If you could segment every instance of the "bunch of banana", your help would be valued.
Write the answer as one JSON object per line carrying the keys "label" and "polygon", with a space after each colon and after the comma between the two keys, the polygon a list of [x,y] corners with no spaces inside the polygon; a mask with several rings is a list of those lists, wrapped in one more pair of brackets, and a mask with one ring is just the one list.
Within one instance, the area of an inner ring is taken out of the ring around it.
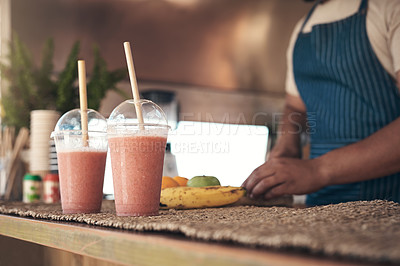
{"label": "bunch of banana", "polygon": [[205,187],[174,187],[162,189],[161,193],[160,204],[160,209],[187,209],[200,208],[215,207],[227,205],[233,203],[237,201],[245,195],[245,189],[241,187],[221,186],[209,186]]}

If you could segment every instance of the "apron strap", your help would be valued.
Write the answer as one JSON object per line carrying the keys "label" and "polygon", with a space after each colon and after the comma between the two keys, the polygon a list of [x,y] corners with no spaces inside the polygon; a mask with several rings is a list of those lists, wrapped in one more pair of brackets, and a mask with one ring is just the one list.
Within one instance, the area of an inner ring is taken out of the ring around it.
{"label": "apron strap", "polygon": [[318,0],[313,6],[307,15],[303,23],[299,32],[300,33],[302,33],[305,26],[311,16],[314,11],[316,7],[322,0]]}
{"label": "apron strap", "polygon": [[368,0],[362,0],[360,4],[360,6],[358,12],[363,13],[365,13],[367,9],[368,5]]}
{"label": "apron strap", "polygon": [[[305,26],[311,16],[318,4],[319,4],[324,0],[318,0],[313,6],[307,15],[303,23],[299,32],[300,33],[302,33]],[[359,7],[358,12],[364,14],[366,13],[368,5],[368,0],[362,0]]]}

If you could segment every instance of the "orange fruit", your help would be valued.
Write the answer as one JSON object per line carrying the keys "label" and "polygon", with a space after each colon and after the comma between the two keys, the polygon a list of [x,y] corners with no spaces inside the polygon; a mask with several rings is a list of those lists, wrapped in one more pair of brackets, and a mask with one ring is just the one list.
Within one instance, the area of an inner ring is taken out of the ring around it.
{"label": "orange fruit", "polygon": [[174,179],[179,185],[180,186],[186,186],[188,181],[188,179],[183,177],[178,176],[174,176],[176,177],[173,177],[173,181]]}
{"label": "orange fruit", "polygon": [[179,183],[172,178],[167,176],[163,176],[162,179],[162,185],[161,187],[162,189],[172,187],[179,187]]}

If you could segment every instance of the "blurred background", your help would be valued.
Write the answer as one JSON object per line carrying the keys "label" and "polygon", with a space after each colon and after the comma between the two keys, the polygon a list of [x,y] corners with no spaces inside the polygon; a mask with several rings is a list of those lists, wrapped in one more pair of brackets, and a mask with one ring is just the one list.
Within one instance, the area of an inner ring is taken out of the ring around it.
{"label": "blurred background", "polygon": [[[87,88],[101,91],[98,104],[95,108],[107,117],[116,106],[131,95],[123,46],[123,41],[130,41],[132,46],[137,78],[142,97],[148,98],[161,105],[166,112],[171,126],[176,129],[169,141],[166,158],[165,175],[197,175],[221,172],[221,162],[212,167],[212,154],[218,153],[223,156],[218,162],[225,161],[224,171],[218,175],[224,185],[240,185],[252,170],[265,160],[265,153],[274,143],[281,110],[284,104],[286,65],[286,51],[292,30],[297,21],[309,10],[311,4],[300,0],[80,0],[0,0],[0,49],[1,63],[20,62],[21,67],[15,69],[17,81],[1,79],[1,95],[27,86],[37,91],[26,104],[20,103],[19,109],[25,109],[25,127],[32,127],[32,122],[28,112],[37,109],[36,102],[43,101],[39,109],[56,109],[60,115],[71,108],[66,104],[63,109],[46,102],[55,100],[45,94],[52,94],[63,82],[56,82],[45,91],[40,91],[49,83],[31,82],[24,75],[35,79],[37,75],[36,69],[43,69],[46,52],[53,51],[49,79],[60,80],[67,75],[78,74],[71,68],[68,73],[68,59],[82,59],[86,61],[89,80],[99,80]],[[191,127],[198,129],[188,142],[198,145],[190,152],[182,149],[182,134],[187,134],[180,122],[204,122]],[[112,194],[112,181],[109,166],[106,171],[105,194]],[[3,103],[1,111],[3,118],[19,100],[16,96],[8,106]],[[122,70],[122,75],[107,84],[105,76],[115,70]],[[204,143],[204,128],[214,128],[214,123],[227,125],[211,132]],[[220,145],[227,148],[217,151],[203,148],[199,143],[213,147]],[[71,57],[77,40],[80,44],[75,58]],[[43,176],[49,169],[31,169]],[[71,90],[77,87],[73,76],[70,81]],[[47,47],[49,38],[53,39],[52,50]],[[38,158],[37,151],[31,151],[31,158]],[[106,68],[106,72],[93,72],[100,67]],[[221,139],[221,132],[230,132]],[[244,129],[232,125],[250,126]],[[198,164],[199,160],[203,162],[207,167]],[[234,130],[236,138],[230,138]],[[239,169],[231,166],[233,161]],[[66,95],[67,99],[78,98]],[[117,90],[106,87],[119,87]],[[49,146],[43,147],[45,152]]]}
{"label": "blurred background", "polygon": [[[86,60],[89,72],[93,63],[92,47],[96,43],[110,70],[126,66],[122,45],[123,41],[130,41],[133,46],[134,59],[141,90],[152,89],[170,90],[175,91],[179,102],[181,113],[194,113],[179,119],[199,121],[206,120],[204,109],[210,113],[215,122],[237,122],[240,114],[245,115],[239,123],[253,123],[253,115],[258,112],[265,112],[271,116],[260,117],[256,124],[271,124],[272,113],[282,109],[286,64],[285,59],[287,46],[293,26],[310,9],[310,4],[300,0],[122,0],[11,0],[2,0],[2,45],[6,46],[8,37],[14,30],[32,53],[35,61],[39,64],[45,40],[51,36],[54,40],[54,72],[61,71],[75,41],[81,41],[79,57]],[[123,98],[110,91],[102,103],[100,111],[107,116]],[[129,83],[119,85],[129,92]],[[6,18],[10,20],[10,28],[7,33]],[[7,1],[10,8],[9,15],[5,9]],[[2,47],[2,56],[6,48]]]}

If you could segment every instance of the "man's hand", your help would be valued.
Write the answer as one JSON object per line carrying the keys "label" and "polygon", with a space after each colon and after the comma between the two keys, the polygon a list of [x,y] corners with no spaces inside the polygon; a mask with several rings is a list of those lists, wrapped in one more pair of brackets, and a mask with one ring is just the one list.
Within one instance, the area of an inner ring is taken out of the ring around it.
{"label": "man's hand", "polygon": [[248,195],[253,198],[262,198],[267,200],[272,198],[289,194],[306,194],[314,192],[327,185],[327,181],[320,172],[318,162],[317,160],[305,160],[290,158],[271,158],[271,159],[253,171],[252,173],[242,185],[242,186],[246,188]]}
{"label": "man's hand", "polygon": [[[299,159],[300,155],[300,133],[306,129],[306,109],[304,104],[300,97],[286,94],[286,102],[279,131],[280,135],[276,144],[269,155],[267,162],[256,169],[253,172],[242,185],[246,188],[250,197],[258,198],[262,197],[268,199],[286,194],[300,194],[304,191],[312,190],[309,185],[305,184],[298,186],[299,181],[307,174],[308,179],[313,178],[314,164],[309,161],[303,161]],[[320,187],[318,184],[314,190],[316,190]]]}

